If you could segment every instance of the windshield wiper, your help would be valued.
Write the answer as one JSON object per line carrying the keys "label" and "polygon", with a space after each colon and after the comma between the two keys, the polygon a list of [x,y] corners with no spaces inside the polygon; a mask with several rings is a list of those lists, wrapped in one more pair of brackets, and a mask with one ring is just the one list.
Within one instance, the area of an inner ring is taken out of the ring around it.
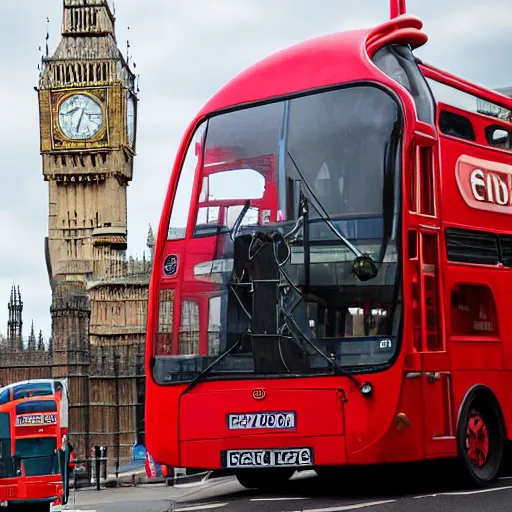
{"label": "windshield wiper", "polygon": [[286,151],[300,177],[302,183],[307,190],[311,198],[318,204],[316,206],[310,199],[309,202],[315,209],[326,224],[336,237],[342,241],[343,243],[356,257],[353,261],[353,273],[357,276],[360,281],[366,281],[375,278],[378,274],[378,269],[372,257],[368,253],[363,253],[344,236],[333,223],[331,218],[319,200],[307,181],[289,150]]}
{"label": "windshield wiper", "polygon": [[231,231],[230,236],[232,241],[234,241],[242,223],[245,216],[250,207],[250,200],[246,200],[246,201],[243,208],[235,221],[235,222]]}
{"label": "windshield wiper", "polygon": [[181,395],[182,396],[187,393],[206,377],[217,364],[239,346],[243,339],[246,334],[250,334],[250,330],[248,327],[230,348],[226,350],[221,354],[211,363],[193,379]]}
{"label": "windshield wiper", "polygon": [[[284,317],[284,321],[292,338],[305,354],[309,353],[301,340],[305,342],[322,358],[327,362],[332,369],[335,375],[343,376],[349,378],[364,395],[367,396],[367,388],[371,390],[371,385],[367,382],[360,383],[352,374],[336,363],[337,362],[322,351],[302,330],[295,320],[290,312],[285,309],[282,304],[284,296],[281,296],[281,301],[280,310]],[[279,269],[286,281],[290,283],[289,278],[283,268],[279,264]],[[290,286],[297,294],[298,292],[295,286]],[[298,302],[302,301],[304,297],[302,296]]]}

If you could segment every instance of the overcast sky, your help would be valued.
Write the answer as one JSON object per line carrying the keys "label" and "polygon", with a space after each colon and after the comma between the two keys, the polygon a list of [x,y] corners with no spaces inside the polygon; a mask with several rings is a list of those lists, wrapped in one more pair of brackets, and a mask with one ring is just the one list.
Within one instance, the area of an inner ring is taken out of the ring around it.
{"label": "overcast sky", "polygon": [[[305,39],[336,31],[371,26],[388,17],[387,0],[139,0],[115,0],[118,45],[125,55],[127,36],[140,79],[138,144],[133,181],[128,188],[129,254],[141,254],[145,247],[148,224],[157,227],[171,166],[184,129],[207,99],[228,80],[249,65],[275,51]],[[2,192],[0,202],[0,333],[6,333],[7,305],[12,282],[20,286],[24,301],[24,334],[28,336],[31,321],[48,336],[50,329],[49,309],[51,298],[44,258],[44,238],[47,234],[47,184],[43,181],[39,148],[38,104],[35,89],[38,79],[39,47],[45,45],[46,17],[50,18],[50,54],[54,51],[60,37],[62,0],[28,0],[0,3],[0,61],[2,65],[0,87],[0,178]],[[408,0],[408,11],[423,18],[431,42],[417,53],[422,59],[491,88],[512,85],[510,54],[512,39],[512,0]]]}

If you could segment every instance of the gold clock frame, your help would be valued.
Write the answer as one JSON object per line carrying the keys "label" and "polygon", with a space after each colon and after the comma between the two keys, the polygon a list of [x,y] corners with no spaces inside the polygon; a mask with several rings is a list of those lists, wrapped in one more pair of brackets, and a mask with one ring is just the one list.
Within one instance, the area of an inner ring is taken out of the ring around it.
{"label": "gold clock frame", "polygon": [[[103,148],[109,146],[110,133],[109,128],[109,111],[108,107],[109,99],[109,91],[107,87],[84,89],[72,88],[53,90],[50,97],[52,124],[51,125],[52,150],[78,150],[98,148]],[[59,119],[59,111],[63,102],[74,95],[82,95],[90,98],[94,101],[99,104],[102,112],[103,122],[102,126],[98,132],[92,137],[85,139],[73,139],[66,136],[61,129]]]}

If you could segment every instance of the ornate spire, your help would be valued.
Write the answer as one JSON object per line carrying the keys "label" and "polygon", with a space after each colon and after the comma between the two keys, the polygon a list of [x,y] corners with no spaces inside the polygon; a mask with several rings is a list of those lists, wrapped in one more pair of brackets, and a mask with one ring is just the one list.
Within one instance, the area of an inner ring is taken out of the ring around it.
{"label": "ornate spire", "polygon": [[31,331],[28,340],[28,349],[31,350],[35,350],[36,346],[36,339],[33,319],[31,325]]}
{"label": "ornate spire", "polygon": [[147,247],[149,248],[151,261],[152,260],[153,260],[155,241],[155,239],[153,231],[151,224],[149,224],[149,227],[147,241]]}
{"label": "ornate spire", "polygon": [[42,331],[41,329],[39,332],[37,348],[39,351],[43,351],[45,350],[44,341]]}
{"label": "ornate spire", "polygon": [[22,348],[22,327],[23,323],[22,319],[23,305],[20,289],[13,284],[11,289],[10,300],[8,304],[8,316],[7,333],[10,349],[17,349]]}
{"label": "ornate spire", "polygon": [[63,0],[63,16],[61,33],[62,37],[55,51],[51,57],[44,57],[39,87],[43,88],[79,85],[111,82],[119,80],[127,87],[133,90],[135,77],[117,46],[115,32],[115,19],[108,1],[104,0]]}

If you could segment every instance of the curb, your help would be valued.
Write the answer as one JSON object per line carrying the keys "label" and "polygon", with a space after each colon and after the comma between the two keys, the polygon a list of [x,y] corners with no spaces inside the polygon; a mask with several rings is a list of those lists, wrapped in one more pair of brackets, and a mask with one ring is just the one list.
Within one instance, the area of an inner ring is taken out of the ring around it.
{"label": "curb", "polygon": [[196,474],[180,476],[175,478],[173,484],[174,486],[178,486],[182,484],[193,483],[198,482],[205,481],[211,478],[211,471],[206,471],[204,472],[196,473]]}
{"label": "curb", "polygon": [[[148,478],[144,470],[129,472],[119,474],[117,480],[114,474],[109,474],[106,480],[101,480],[101,488],[105,489],[126,486],[132,486],[149,485],[167,483],[168,486],[178,486],[196,483],[205,482],[212,479],[221,478],[232,475],[232,471],[224,470],[203,471],[187,475],[181,475],[174,478]],[[77,490],[91,488],[95,488],[95,483],[91,483],[83,481],[77,485]],[[70,488],[75,488],[72,484]]]}

